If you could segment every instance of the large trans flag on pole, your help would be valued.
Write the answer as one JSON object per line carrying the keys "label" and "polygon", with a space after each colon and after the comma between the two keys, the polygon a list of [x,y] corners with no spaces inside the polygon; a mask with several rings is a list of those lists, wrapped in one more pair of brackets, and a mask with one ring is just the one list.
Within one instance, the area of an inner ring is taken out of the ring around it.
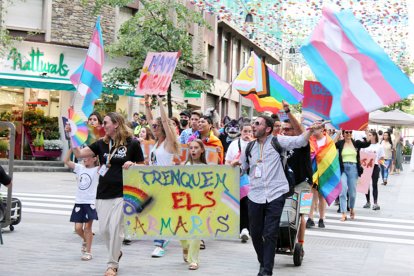
{"label": "large trans flag on pole", "polygon": [[260,112],[266,111],[270,111],[273,113],[277,113],[282,107],[282,100],[286,101],[290,104],[297,104],[303,99],[303,95],[269,68],[253,51],[246,66],[242,70],[233,83],[233,87],[243,96],[249,99],[253,102],[255,109]]}
{"label": "large trans flag on pole", "polygon": [[87,118],[93,111],[94,105],[94,101],[101,96],[103,86],[102,77],[102,71],[104,60],[104,49],[102,36],[102,32],[100,24],[100,17],[98,17],[89,47],[85,61],[80,66],[70,77],[71,82],[75,86],[77,91],[85,98],[82,106],[82,110]]}
{"label": "large trans flag on pole", "polygon": [[334,12],[328,9],[323,9],[322,17],[309,39],[308,43],[301,47],[301,51],[316,77],[333,96],[333,101],[329,116],[333,124],[338,125],[351,119],[403,99],[414,93],[414,85],[409,79],[391,60],[381,47],[376,44],[361,24],[354,16],[351,11]]}

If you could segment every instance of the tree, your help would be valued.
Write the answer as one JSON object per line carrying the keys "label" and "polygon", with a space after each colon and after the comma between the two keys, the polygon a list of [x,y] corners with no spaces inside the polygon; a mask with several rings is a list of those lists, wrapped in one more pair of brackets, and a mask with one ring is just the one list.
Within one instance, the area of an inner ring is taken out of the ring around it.
{"label": "tree", "polygon": [[[413,99],[411,98],[407,98],[400,101],[384,107],[380,109],[385,112],[386,112],[397,109],[402,110],[400,111],[410,112],[412,108]],[[414,71],[414,63],[412,63],[406,66],[402,69],[405,74],[409,77],[413,75]]]}
{"label": "tree", "polygon": [[[190,71],[192,67],[195,72],[200,69],[200,65],[203,57],[202,54],[193,55],[192,37],[188,33],[188,27],[192,24],[197,24],[202,27],[207,27],[207,24],[200,13],[189,9],[178,0],[150,0],[152,1],[141,0],[140,2],[144,8],[139,10],[136,14],[122,25],[118,34],[118,40],[113,44],[106,48],[109,54],[114,57],[121,56],[127,56],[131,58],[127,68],[113,68],[110,72],[105,75],[105,82],[111,87],[115,87],[126,83],[132,86],[135,86],[148,52],[172,52],[181,51],[181,55],[175,72],[173,78],[173,82],[179,84],[180,88],[184,90],[186,86],[185,81],[196,75]],[[95,2],[97,11],[103,4],[108,4],[114,6],[122,6],[131,1],[119,0],[96,0]],[[197,83],[197,90],[204,92],[210,91],[212,86],[212,81],[208,80],[203,80]],[[172,116],[171,85],[168,92],[168,104],[169,116]]]}

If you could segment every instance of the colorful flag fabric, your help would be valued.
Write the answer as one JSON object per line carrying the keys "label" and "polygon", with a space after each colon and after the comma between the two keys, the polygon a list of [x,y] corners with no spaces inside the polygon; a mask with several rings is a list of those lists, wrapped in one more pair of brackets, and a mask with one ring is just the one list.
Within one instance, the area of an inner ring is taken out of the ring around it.
{"label": "colorful flag fabric", "polygon": [[319,193],[321,193],[329,205],[338,197],[342,190],[341,177],[339,158],[337,149],[333,140],[329,136],[325,134],[326,142],[324,146],[318,147],[316,138],[312,136],[310,137],[311,157],[313,173],[313,183],[317,185]]}
{"label": "colorful flag fabric", "polygon": [[279,76],[266,65],[264,61],[259,58],[253,51],[252,54],[246,66],[242,70],[233,83],[233,87],[243,96],[249,99],[253,102],[255,109],[260,112],[266,111],[270,111],[273,113],[277,113],[282,107],[282,100],[286,101],[290,104],[297,104],[303,99],[303,95]]}
{"label": "colorful flag fabric", "polygon": [[85,98],[82,106],[82,110],[87,118],[93,111],[94,105],[94,101],[101,96],[103,86],[102,77],[102,71],[104,60],[104,51],[101,27],[100,24],[100,17],[98,17],[89,47],[85,61],[80,66],[70,77],[71,82],[75,86],[77,91]]}
{"label": "colorful flag fabric", "polygon": [[394,64],[381,47],[376,44],[365,29],[353,15],[351,11],[334,12],[324,8],[322,17],[311,36],[308,43],[301,47],[301,51],[316,77],[333,96],[332,107],[330,111],[330,118],[335,125],[345,122],[362,114],[367,113],[405,98],[414,93],[414,85],[402,71]]}

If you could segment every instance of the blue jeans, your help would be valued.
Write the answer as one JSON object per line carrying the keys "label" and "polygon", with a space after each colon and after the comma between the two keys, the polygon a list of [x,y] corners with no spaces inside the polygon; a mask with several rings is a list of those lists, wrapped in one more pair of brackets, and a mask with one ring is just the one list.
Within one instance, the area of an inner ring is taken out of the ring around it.
{"label": "blue jeans", "polygon": [[349,197],[349,205],[350,209],[353,209],[355,205],[356,195],[356,188],[358,177],[357,164],[355,163],[345,162],[343,163],[344,167],[344,171],[343,171],[341,176],[342,190],[340,196],[340,208],[342,213],[346,213],[347,211],[347,194]]}
{"label": "blue jeans", "polygon": [[280,220],[285,202],[285,198],[283,195],[273,201],[262,204],[255,203],[250,200],[248,202],[248,209],[250,229],[250,233],[260,266],[264,269],[264,274],[268,275],[272,275],[274,264],[276,245],[278,237]]}
{"label": "blue jeans", "polygon": [[388,179],[389,169],[392,163],[392,159],[385,159],[384,165],[379,166],[381,167],[381,174],[383,181]]}

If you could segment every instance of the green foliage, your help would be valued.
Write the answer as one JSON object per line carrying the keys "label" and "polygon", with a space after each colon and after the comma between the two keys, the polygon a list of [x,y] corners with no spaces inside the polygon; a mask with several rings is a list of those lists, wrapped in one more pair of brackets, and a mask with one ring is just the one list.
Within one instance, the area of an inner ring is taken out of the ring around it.
{"label": "green foliage", "polygon": [[403,149],[403,155],[411,155],[412,149],[410,146],[404,146]]}
{"label": "green foliage", "polygon": [[[190,10],[178,0],[156,0],[146,1],[142,0],[140,1],[144,8],[139,10],[136,14],[122,25],[119,31],[117,41],[113,44],[106,48],[109,53],[112,57],[126,56],[130,57],[127,68],[114,68],[104,76],[105,80],[112,88],[126,83],[132,86],[135,86],[148,52],[170,52],[181,51],[181,55],[175,72],[173,78],[173,82],[177,83],[184,91],[185,85],[185,80],[190,79],[189,68],[199,69],[203,56],[201,55],[193,55],[192,37],[188,33],[188,27],[192,24],[196,24],[207,27],[207,24],[200,13]],[[96,6],[101,6],[107,4],[114,6],[121,6],[130,1],[114,0],[95,0]],[[206,80],[199,82],[197,89],[204,92],[210,91],[212,87],[212,81]]]}
{"label": "green foliage", "polygon": [[4,152],[8,150],[8,143],[6,141],[2,140],[0,140],[0,152]]}
{"label": "green foliage", "polygon": [[398,109],[402,111],[405,111],[411,107],[413,100],[414,99],[408,98],[403,100],[402,100],[393,104],[386,106],[380,109],[383,111],[386,112],[393,110]]}
{"label": "green foliage", "polygon": [[119,96],[115,94],[111,95],[106,94],[102,94],[100,100],[96,102],[94,110],[104,115],[109,112],[115,112],[116,110],[116,103],[119,99]]}

